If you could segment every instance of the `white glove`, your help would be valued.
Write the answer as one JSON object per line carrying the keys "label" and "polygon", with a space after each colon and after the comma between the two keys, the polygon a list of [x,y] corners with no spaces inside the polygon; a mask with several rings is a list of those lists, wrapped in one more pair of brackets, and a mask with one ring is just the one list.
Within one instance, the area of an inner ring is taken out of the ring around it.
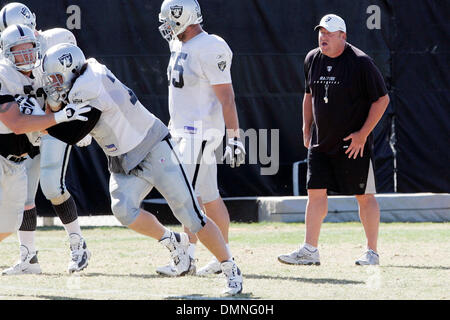
{"label": "white glove", "polygon": [[226,146],[224,155],[222,159],[223,162],[226,158],[233,169],[235,166],[238,167],[245,162],[245,156],[246,154],[244,146],[239,138],[235,137],[236,138],[229,138],[227,142],[227,146]]}
{"label": "white glove", "polygon": [[83,114],[90,111],[92,107],[86,107],[89,103],[89,101],[85,101],[85,102],[78,104],[69,104],[63,109],[55,113],[54,112],[54,116],[56,123],[66,122],[76,120],[87,121],[88,119],[89,118],[85,117],[81,115]]}
{"label": "white glove", "polygon": [[77,143],[76,142],[76,146],[81,147],[86,147],[91,144],[92,140],[92,136],[89,134],[86,135],[86,136]]}

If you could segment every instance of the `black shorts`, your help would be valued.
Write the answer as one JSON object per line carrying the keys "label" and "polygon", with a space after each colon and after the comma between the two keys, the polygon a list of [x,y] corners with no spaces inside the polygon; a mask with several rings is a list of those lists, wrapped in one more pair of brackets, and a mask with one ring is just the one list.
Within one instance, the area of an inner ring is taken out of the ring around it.
{"label": "black shorts", "polygon": [[349,195],[372,194],[376,193],[374,173],[372,162],[372,150],[369,148],[365,148],[363,157],[359,156],[355,159],[349,159],[347,154],[345,154],[345,149],[341,149],[338,154],[329,155],[310,148],[308,152],[307,185],[307,189],[326,189],[332,193],[343,195]]}

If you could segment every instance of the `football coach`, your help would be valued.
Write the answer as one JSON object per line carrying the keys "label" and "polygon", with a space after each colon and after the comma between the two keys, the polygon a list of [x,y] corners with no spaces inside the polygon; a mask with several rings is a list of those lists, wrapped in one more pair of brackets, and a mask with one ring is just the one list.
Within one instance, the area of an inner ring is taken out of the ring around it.
{"label": "football coach", "polygon": [[305,92],[303,102],[303,133],[304,145],[308,150],[307,189],[308,197],[305,216],[306,232],[304,244],[298,250],[286,255],[281,255],[277,258],[281,263],[316,265],[320,264],[318,243],[321,225],[327,214],[328,191],[343,195],[355,195],[358,203],[360,219],[363,225],[367,240],[367,251],[356,261],[356,265],[379,265],[377,243],[380,215],[379,207],[374,195],[376,191],[375,186],[373,162],[373,138],[372,131],[383,115],[389,103],[389,99],[383,77],[371,58],[362,51],[347,42],[346,24],[342,18],[333,14],[326,14],[315,28],[318,32],[318,48],[311,50],[307,55],[304,62],[305,84]]}

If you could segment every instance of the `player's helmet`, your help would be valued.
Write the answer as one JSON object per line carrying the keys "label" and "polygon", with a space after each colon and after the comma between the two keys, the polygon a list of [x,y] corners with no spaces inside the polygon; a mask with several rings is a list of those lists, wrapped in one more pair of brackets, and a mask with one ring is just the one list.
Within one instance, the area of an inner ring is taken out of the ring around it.
{"label": "player's helmet", "polygon": [[[0,42],[1,51],[4,57],[19,71],[31,71],[40,65],[40,44],[35,35],[33,30],[26,26],[18,24],[8,27],[1,33]],[[33,47],[29,49],[12,51],[11,49],[16,46],[25,43],[32,43]],[[22,57],[21,62],[16,62],[16,57],[20,57]]]}
{"label": "player's helmet", "polygon": [[75,80],[79,75],[82,68],[86,61],[84,54],[80,48],[72,44],[64,43],[53,46],[47,50],[42,60],[42,68],[45,78],[44,92],[55,101],[59,101],[64,102]]}
{"label": "player's helmet", "polygon": [[173,39],[178,35],[185,31],[189,25],[201,23],[203,20],[200,7],[197,0],[165,0],[161,6],[161,11],[159,15],[159,21],[163,23],[159,28],[159,30],[164,39],[170,42]]}
{"label": "player's helmet", "polygon": [[31,12],[29,8],[23,4],[15,2],[6,5],[1,9],[0,14],[0,32],[2,32],[9,26],[16,24],[21,24],[27,26],[34,31],[36,26],[36,21],[35,14]]}

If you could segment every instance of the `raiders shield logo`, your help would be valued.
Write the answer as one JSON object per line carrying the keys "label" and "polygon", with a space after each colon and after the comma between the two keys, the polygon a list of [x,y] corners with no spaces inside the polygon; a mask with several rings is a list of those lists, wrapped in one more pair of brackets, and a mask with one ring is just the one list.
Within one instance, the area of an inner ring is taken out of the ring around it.
{"label": "raiders shield logo", "polygon": [[331,72],[332,68],[332,66],[327,66],[327,71],[330,72]]}
{"label": "raiders shield logo", "polygon": [[183,6],[178,6],[178,5],[176,6],[172,6],[170,7],[172,16],[177,19],[180,18],[183,12]]}
{"label": "raiders shield logo", "polygon": [[219,63],[218,61],[218,66],[221,71],[223,72],[226,67],[226,61],[220,61]]}
{"label": "raiders shield logo", "polygon": [[31,17],[31,12],[25,7],[23,7],[20,12],[26,19],[30,19]]}
{"label": "raiders shield logo", "polygon": [[64,67],[69,68],[72,66],[73,60],[73,59],[70,53],[65,53],[67,54],[64,54],[60,57],[58,59],[59,61]]}

